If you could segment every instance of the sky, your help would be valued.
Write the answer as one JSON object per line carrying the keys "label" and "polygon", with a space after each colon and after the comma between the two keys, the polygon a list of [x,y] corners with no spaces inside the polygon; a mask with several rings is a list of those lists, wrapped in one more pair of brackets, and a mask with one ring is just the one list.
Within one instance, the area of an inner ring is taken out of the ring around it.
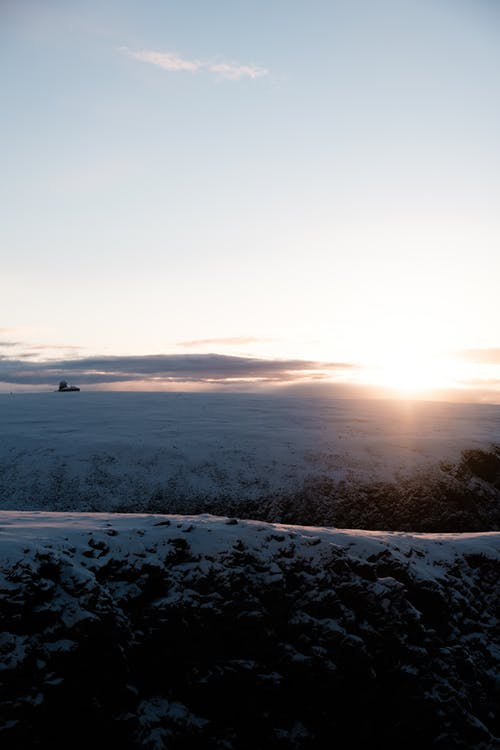
{"label": "sky", "polygon": [[368,385],[418,394],[452,387],[458,398],[500,401],[500,211],[500,6],[491,0],[244,0],[64,0],[0,0],[0,82],[2,92],[0,198],[0,389],[46,388],[65,376],[93,388],[245,388],[296,383]]}

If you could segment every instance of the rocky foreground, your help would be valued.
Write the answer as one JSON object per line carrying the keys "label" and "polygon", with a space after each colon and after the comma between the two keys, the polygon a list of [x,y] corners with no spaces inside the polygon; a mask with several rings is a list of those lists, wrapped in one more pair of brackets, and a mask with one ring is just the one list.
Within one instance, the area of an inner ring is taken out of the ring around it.
{"label": "rocky foreground", "polygon": [[0,641],[1,748],[107,748],[159,750],[163,748],[222,748],[229,750],[268,748],[469,748],[491,750],[500,746],[500,533],[443,535],[370,532],[284,526],[209,516],[79,514],[12,511],[0,513],[0,595],[2,615]]}

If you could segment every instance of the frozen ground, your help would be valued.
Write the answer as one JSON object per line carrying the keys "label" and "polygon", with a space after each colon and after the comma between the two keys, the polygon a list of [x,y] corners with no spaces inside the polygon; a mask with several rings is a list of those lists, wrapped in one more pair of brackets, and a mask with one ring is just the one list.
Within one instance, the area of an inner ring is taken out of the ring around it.
{"label": "frozen ground", "polygon": [[[265,396],[79,393],[0,396],[0,500],[0,552],[0,744],[7,750],[119,747],[123,750],[328,750],[333,746],[376,749],[500,750],[500,531],[500,493],[499,406],[277,398]],[[106,511],[178,509],[179,513],[217,508],[230,517],[120,513]],[[491,533],[425,534],[346,530],[350,526],[375,529],[486,530]],[[241,517],[299,522],[315,522],[315,526],[273,524]]]}
{"label": "frozen ground", "polygon": [[[136,510],[233,512],[233,505],[246,503],[253,518],[259,507],[272,503],[266,517],[271,520],[309,520],[289,515],[277,506],[277,499],[295,494],[302,488],[318,487],[331,496],[333,492],[360,496],[359,487],[416,478],[421,482],[455,466],[465,448],[489,450],[500,443],[500,406],[373,400],[344,400],[253,395],[217,394],[48,393],[0,395],[0,508],[71,510]],[[321,510],[310,521],[321,522]],[[337,519],[324,517],[328,524]]]}
{"label": "frozen ground", "polygon": [[500,749],[500,534],[424,535],[293,527],[209,516],[183,516],[0,512],[0,740],[3,748],[49,747],[54,750],[70,747],[160,750],[179,748],[234,750],[326,750],[335,747],[496,750]]}

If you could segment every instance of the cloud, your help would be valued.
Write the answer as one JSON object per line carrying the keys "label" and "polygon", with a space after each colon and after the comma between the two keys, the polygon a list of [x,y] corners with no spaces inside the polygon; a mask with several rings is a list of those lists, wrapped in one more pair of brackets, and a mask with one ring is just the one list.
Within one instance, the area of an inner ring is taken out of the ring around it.
{"label": "cloud", "polygon": [[118,48],[124,54],[133,59],[152,64],[170,72],[197,72],[202,69],[203,63],[198,60],[190,60],[184,59],[177,54],[173,52],[141,51],[134,52],[125,47]]}
{"label": "cloud", "polygon": [[244,77],[248,77],[254,79],[268,75],[269,71],[262,67],[254,65],[241,65],[234,63],[221,62],[217,63],[206,63],[207,69],[223,78],[234,80]]}
{"label": "cloud", "polygon": [[82,347],[75,345],[46,344],[40,344],[36,345],[30,345],[33,351],[54,350],[74,350],[76,351],[81,349]]}
{"label": "cloud", "polygon": [[126,47],[119,47],[118,50],[123,54],[133,59],[154,65],[170,72],[185,72],[196,73],[208,71],[215,74],[220,78],[231,80],[237,80],[245,77],[254,79],[268,75],[269,71],[265,68],[254,64],[243,64],[221,60],[205,61],[197,59],[188,59],[181,57],[178,53],[169,51],[163,52],[151,50],[133,51]]}
{"label": "cloud", "polygon": [[484,348],[480,349],[468,349],[458,352],[458,355],[461,359],[478,364],[500,364],[500,348]]}
{"label": "cloud", "polygon": [[285,383],[315,376],[326,379],[356,366],[348,363],[327,363],[290,359],[264,359],[213,354],[198,354],[174,355],[163,355],[90,357],[83,358],[37,362],[6,358],[0,359],[0,383],[55,386],[63,378],[74,381],[77,385],[114,384],[129,382],[180,383],[217,384],[222,385],[246,383]]}
{"label": "cloud", "polygon": [[498,388],[500,385],[500,379],[493,377],[472,377],[470,378],[464,378],[458,381],[460,385],[470,387],[476,387],[481,386]]}
{"label": "cloud", "polygon": [[241,336],[239,337],[232,337],[214,338],[200,339],[188,341],[177,342],[178,346],[186,347],[220,345],[235,345],[239,346],[254,343],[259,343],[272,341],[274,339],[269,339],[247,336]]}
{"label": "cloud", "polygon": [[[70,354],[76,355],[77,352],[81,351],[81,347],[73,345],[41,344],[36,345],[25,342],[19,341],[0,340],[0,359],[7,360],[15,358],[18,359],[36,359],[40,357],[42,352],[51,352],[55,353],[60,352],[59,356],[70,356]],[[8,354],[4,352],[5,350],[18,349],[14,354]]]}

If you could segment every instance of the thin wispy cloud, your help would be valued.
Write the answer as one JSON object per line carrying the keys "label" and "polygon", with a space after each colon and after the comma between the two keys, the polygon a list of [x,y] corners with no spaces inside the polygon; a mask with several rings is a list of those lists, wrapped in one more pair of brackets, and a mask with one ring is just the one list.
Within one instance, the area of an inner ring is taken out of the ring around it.
{"label": "thin wispy cloud", "polygon": [[15,334],[19,333],[20,329],[16,328],[8,327],[0,327],[0,335],[6,335]]}
{"label": "thin wispy cloud", "polygon": [[469,387],[477,387],[481,386],[498,388],[500,385],[500,379],[492,377],[489,378],[485,377],[476,377],[472,378],[464,378],[459,381],[460,385],[463,385]]}
{"label": "thin wispy cloud", "polygon": [[7,348],[8,350],[17,349],[14,355],[2,355],[2,358],[8,358],[14,356],[19,359],[39,358],[45,352],[61,352],[67,356],[71,355],[75,356],[77,352],[81,351],[81,347],[73,345],[47,344],[34,344],[23,341],[0,340],[0,351]]}
{"label": "thin wispy cloud", "polygon": [[221,79],[236,80],[244,78],[256,79],[270,74],[267,68],[253,64],[241,64],[236,62],[217,59],[213,60],[188,59],[172,51],[143,50],[135,51],[125,47],[120,47],[118,51],[130,58],[159,67],[164,70],[175,73],[180,72],[199,73],[206,72],[214,74]]}
{"label": "thin wispy cloud", "polygon": [[186,347],[207,346],[218,345],[229,346],[240,346],[255,343],[259,343],[272,341],[272,339],[247,336],[240,336],[238,337],[227,337],[200,339],[177,342],[178,346]]}
{"label": "thin wispy cloud", "polygon": [[30,348],[34,351],[56,350],[60,350],[67,351],[72,350],[77,351],[81,349],[82,347],[74,345],[56,344],[39,344],[37,345],[31,345]]}
{"label": "thin wispy cloud", "polygon": [[220,77],[234,80],[239,79],[244,77],[248,77],[253,79],[265,76],[270,73],[267,69],[260,66],[252,65],[240,65],[236,63],[220,62],[215,63],[206,63],[205,65],[210,72],[218,74]]}
{"label": "thin wispy cloud", "polygon": [[492,364],[490,365],[500,364],[500,348],[484,348],[480,349],[469,349],[463,350],[458,353],[460,358],[468,362],[471,362],[477,364]]}

